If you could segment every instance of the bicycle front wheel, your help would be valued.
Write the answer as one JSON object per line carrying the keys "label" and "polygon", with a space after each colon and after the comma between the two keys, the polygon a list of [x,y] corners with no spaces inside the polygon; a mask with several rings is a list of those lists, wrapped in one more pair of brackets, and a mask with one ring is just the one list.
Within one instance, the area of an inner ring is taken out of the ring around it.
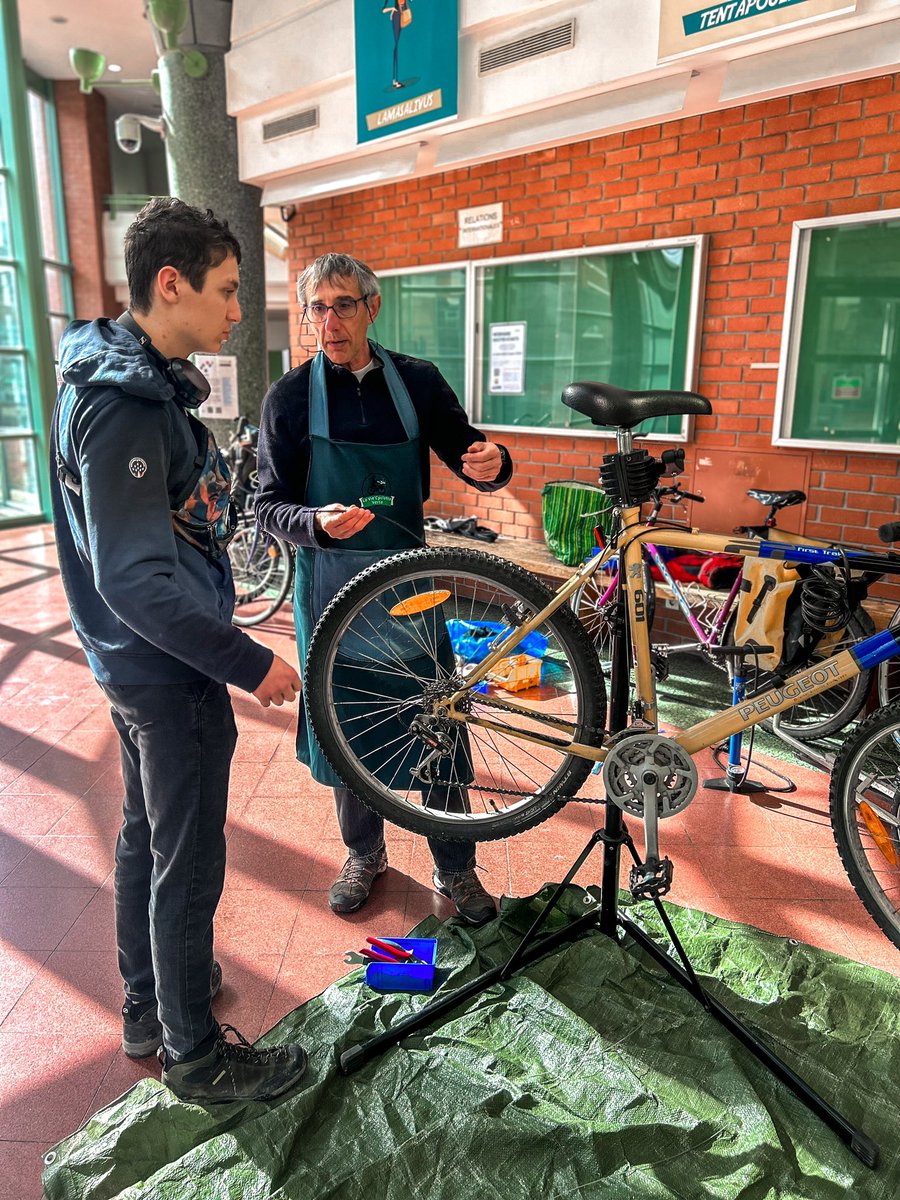
{"label": "bicycle front wheel", "polygon": [[[900,698],[900,659],[894,658],[883,661],[876,669],[878,704],[883,707]],[[888,627],[895,632],[900,632],[900,608],[892,616]]]}
{"label": "bicycle front wheel", "polygon": [[900,947],[900,706],[899,702],[868,717],[847,740],[834,764],[830,793],[831,822],[838,851],[854,889],[867,910],[890,940]]}
{"label": "bicycle front wheel", "polygon": [[443,701],[463,687],[474,666],[488,655],[489,647],[551,603],[552,593],[519,566],[475,551],[426,549],[394,556],[361,573],[338,593],[319,621],[307,656],[303,695],[317,740],[336,772],[363,801],[391,822],[427,836],[463,840],[489,840],[510,836],[540,823],[574,795],[588,776],[593,761],[564,751],[570,741],[597,746],[602,742],[606,711],[605,687],[594,649],[566,605],[546,619],[498,664],[490,680],[475,686],[460,703],[465,722],[435,714]]}
{"label": "bicycle front wheel", "polygon": [[248,522],[238,529],[228,548],[235,588],[235,609],[232,622],[239,627],[255,626],[269,619],[281,607],[288,595],[293,579],[294,559],[291,547],[280,539],[268,536],[253,523]]}

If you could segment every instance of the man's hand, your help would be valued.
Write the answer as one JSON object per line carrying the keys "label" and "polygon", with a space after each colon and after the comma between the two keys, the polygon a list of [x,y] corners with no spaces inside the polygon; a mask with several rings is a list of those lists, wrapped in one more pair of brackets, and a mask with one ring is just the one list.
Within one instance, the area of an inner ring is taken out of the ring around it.
{"label": "man's hand", "polygon": [[316,529],[325,533],[333,539],[342,540],[348,539],[366,527],[374,517],[374,513],[368,509],[357,506],[346,506],[336,502],[322,507],[317,511],[314,521]]}
{"label": "man's hand", "polygon": [[279,706],[286,702],[293,702],[302,687],[301,679],[295,668],[275,654],[271,667],[262,682],[253,694],[264,708],[272,704]]}
{"label": "man's hand", "polygon": [[462,457],[462,469],[464,474],[479,482],[490,482],[495,480],[500,471],[502,464],[502,454],[498,445],[488,442],[476,442],[471,445]]}

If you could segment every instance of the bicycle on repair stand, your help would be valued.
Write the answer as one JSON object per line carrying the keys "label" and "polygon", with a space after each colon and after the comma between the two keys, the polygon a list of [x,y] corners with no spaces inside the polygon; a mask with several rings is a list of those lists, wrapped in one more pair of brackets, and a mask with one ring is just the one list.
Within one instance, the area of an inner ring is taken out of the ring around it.
{"label": "bicycle on repair stand", "polygon": [[[601,427],[615,427],[617,450],[602,459],[600,482],[618,512],[607,546],[553,593],[520,566],[477,551],[426,549],[395,555],[361,573],[338,593],[317,624],[304,672],[305,699],[319,744],[346,786],[394,824],[431,836],[482,841],[507,837],[536,825],[574,799],[596,763],[602,763],[606,817],[507,963],[339,1056],[345,1072],[574,936],[593,928],[616,938],[622,929],[697,998],[843,1139],[864,1162],[874,1167],[879,1149],[818,1095],[700,984],[661,900],[672,888],[675,867],[663,850],[665,820],[690,806],[699,785],[693,755],[899,655],[900,637],[890,628],[816,663],[820,642],[845,627],[873,578],[900,574],[900,555],[702,533],[668,522],[649,527],[640,518],[664,472],[676,477],[684,462],[676,451],[657,459],[634,445],[633,427],[656,416],[710,414],[710,401],[692,392],[632,392],[601,383],[578,383],[565,389],[563,402]],[[750,665],[751,685],[741,701],[669,737],[660,734],[648,623],[644,547],[648,544],[756,559],[800,564],[808,569],[800,584],[804,627],[795,660],[762,689],[752,685],[753,661],[766,646],[720,645],[718,654]],[[830,816],[839,854],[858,897],[887,936],[900,947],[900,706],[899,702],[866,719],[847,739],[831,773]],[[568,603],[573,595],[615,556],[620,564],[608,727],[606,685],[595,648]],[[602,847],[603,870],[599,902],[566,929],[537,938],[538,931],[594,847]],[[623,846],[633,860],[628,882],[634,898],[653,902],[678,959],[656,944],[618,905],[619,860]],[[454,648],[451,622],[498,624],[486,655],[467,661]],[[643,823],[643,857],[627,829],[625,816]]]}

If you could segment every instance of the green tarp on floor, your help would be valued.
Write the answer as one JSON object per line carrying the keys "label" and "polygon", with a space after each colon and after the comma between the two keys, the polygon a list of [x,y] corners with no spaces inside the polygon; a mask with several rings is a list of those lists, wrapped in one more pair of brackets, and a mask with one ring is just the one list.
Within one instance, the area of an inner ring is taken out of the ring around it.
{"label": "green tarp on floor", "polygon": [[[366,987],[358,970],[285,1018],[265,1040],[299,1039],[311,1052],[311,1067],[301,1088],[275,1104],[201,1108],[178,1103],[155,1079],[142,1082],[51,1151],[43,1180],[48,1200],[327,1200],[593,1200],[596,1196],[628,1200],[795,1200],[896,1199],[900,1191],[900,980],[829,954],[691,910],[670,906],[677,930],[716,997],[749,1023],[832,1104],[882,1146],[881,1166],[872,1171],[634,944],[591,933],[480,997],[437,1029],[408,1039],[348,1078],[338,1074],[334,1050],[356,1043],[425,1001],[422,997],[378,996]],[[504,958],[538,910],[539,900],[507,901],[501,920],[477,931],[429,920],[418,931],[439,938],[439,963],[458,984]],[[587,893],[572,886],[564,897],[568,914],[584,914]],[[659,934],[649,904],[628,913]]]}

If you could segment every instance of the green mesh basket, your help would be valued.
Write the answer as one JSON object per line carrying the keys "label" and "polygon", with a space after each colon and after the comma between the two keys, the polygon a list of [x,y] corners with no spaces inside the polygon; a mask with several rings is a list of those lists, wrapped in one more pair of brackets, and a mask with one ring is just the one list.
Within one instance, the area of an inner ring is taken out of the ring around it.
{"label": "green mesh basket", "polygon": [[545,538],[549,551],[566,565],[573,566],[583,562],[597,545],[593,529],[598,526],[605,532],[612,503],[600,488],[575,479],[549,482],[542,488],[542,516]]}

